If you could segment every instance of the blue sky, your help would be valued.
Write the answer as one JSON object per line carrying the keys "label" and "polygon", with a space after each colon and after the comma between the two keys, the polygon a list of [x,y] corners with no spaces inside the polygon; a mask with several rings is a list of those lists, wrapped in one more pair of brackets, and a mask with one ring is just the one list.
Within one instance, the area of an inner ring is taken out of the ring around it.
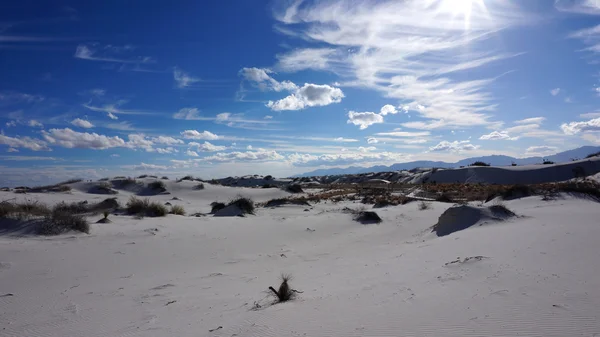
{"label": "blue sky", "polygon": [[367,166],[427,159],[453,161],[467,157],[502,154],[518,157],[547,155],[584,145],[600,145],[600,68],[600,0],[548,0],[280,1],[238,1],[134,1],[23,1],[0,4],[0,151],[1,183],[40,182],[78,176],[96,178],[118,174],[133,175],[145,172],[174,175],[192,173],[206,178],[248,174],[286,176],[324,167]]}

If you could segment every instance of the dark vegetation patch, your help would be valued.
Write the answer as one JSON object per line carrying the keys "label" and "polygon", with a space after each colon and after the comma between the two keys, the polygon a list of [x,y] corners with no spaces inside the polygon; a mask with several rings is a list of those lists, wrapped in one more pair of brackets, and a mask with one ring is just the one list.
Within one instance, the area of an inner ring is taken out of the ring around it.
{"label": "dark vegetation patch", "polygon": [[227,206],[236,206],[245,214],[254,214],[255,209],[255,205],[253,201],[249,198],[243,197],[239,197],[227,203]]}
{"label": "dark vegetation patch", "polygon": [[595,152],[597,153],[592,153],[586,156],[586,159],[597,157],[600,157],[600,152]]}
{"label": "dark vegetation patch", "polygon": [[63,192],[67,192],[71,191],[71,187],[67,185],[77,183],[82,181],[82,179],[72,179],[54,185],[38,186],[31,188],[26,188],[27,192],[32,193],[38,193],[55,192],[59,193]]}
{"label": "dark vegetation patch", "polygon": [[298,184],[291,184],[286,186],[285,190],[290,193],[303,193],[304,191],[302,188],[302,186]]}
{"label": "dark vegetation patch", "polygon": [[265,207],[278,207],[284,205],[294,205],[311,206],[306,200],[300,199],[299,199],[277,198],[279,199],[272,199],[265,203]]}
{"label": "dark vegetation patch", "polygon": [[226,204],[221,202],[213,202],[209,205],[211,205],[211,213],[216,213],[216,212],[221,210],[226,207]]}
{"label": "dark vegetation patch", "polygon": [[50,214],[45,216],[44,220],[38,224],[38,233],[42,235],[57,235],[72,231],[82,232],[88,234],[90,233],[90,226],[85,216],[81,214],[70,213],[59,207],[55,207]]}
{"label": "dark vegetation patch", "polygon": [[112,184],[106,181],[105,181],[98,183],[89,188],[88,193],[93,194],[118,194],[118,191],[117,191],[112,188]]}
{"label": "dark vegetation patch", "polygon": [[162,180],[169,180],[169,177],[165,176],[161,177]]}
{"label": "dark vegetation patch", "polygon": [[147,184],[148,189],[156,193],[161,193],[166,192],[166,186],[164,182],[159,180]]}
{"label": "dark vegetation patch", "polygon": [[175,181],[178,183],[186,180],[189,181],[202,181],[202,179],[193,177],[192,175],[186,175],[188,176],[184,176],[184,177],[177,180]]}
{"label": "dark vegetation patch", "polygon": [[492,166],[488,163],[486,163],[481,161],[477,161],[469,165],[470,166],[487,167]]}
{"label": "dark vegetation patch", "polygon": [[363,224],[368,224],[379,223],[383,222],[379,215],[375,212],[371,211],[359,211],[355,213],[354,220],[359,222]]}
{"label": "dark vegetation patch", "polygon": [[201,190],[205,189],[205,187],[203,183],[200,183],[194,186],[195,191],[196,190]]}
{"label": "dark vegetation patch", "polygon": [[151,202],[148,198],[142,199],[132,196],[127,203],[126,208],[127,214],[139,216],[158,217],[166,216],[168,213],[168,209],[163,205],[157,202]]}
{"label": "dark vegetation patch", "polygon": [[290,287],[289,283],[292,279],[291,275],[282,274],[281,279],[281,284],[277,290],[270,285],[269,289],[275,298],[277,303],[286,302],[294,299],[297,293],[301,293],[295,290]]}

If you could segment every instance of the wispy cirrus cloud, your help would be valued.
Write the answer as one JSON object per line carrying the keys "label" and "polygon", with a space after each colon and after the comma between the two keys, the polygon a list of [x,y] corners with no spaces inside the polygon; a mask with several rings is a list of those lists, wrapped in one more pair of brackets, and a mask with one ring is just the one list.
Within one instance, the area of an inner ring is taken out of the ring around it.
{"label": "wispy cirrus cloud", "polygon": [[85,44],[79,44],[76,49],[74,56],[76,58],[91,61],[110,62],[126,64],[146,64],[155,63],[154,59],[148,56],[130,56],[135,49],[135,47],[131,45],[118,46],[110,45],[102,45],[98,43],[89,43]]}
{"label": "wispy cirrus cloud", "polygon": [[[418,1],[357,1],[352,3],[342,0],[332,0],[313,3],[298,1],[276,12],[275,16],[285,27],[281,31],[327,47],[296,50],[278,56],[280,69],[295,71],[306,69],[322,70],[326,67],[347,79],[342,85],[368,88],[382,92],[385,96],[408,102],[410,108],[426,121],[406,123],[406,127],[430,129],[454,126],[494,125],[489,112],[495,109],[495,101],[488,88],[497,78],[488,78],[467,81],[454,79],[450,76],[463,71],[475,69],[519,55],[519,53],[488,53],[479,48],[479,43],[488,39],[500,30],[526,23],[524,12],[512,2],[473,2],[468,17],[458,15],[451,1],[428,0]],[[396,13],[403,13],[403,19],[398,21]],[[529,14],[528,20],[536,20]]]}

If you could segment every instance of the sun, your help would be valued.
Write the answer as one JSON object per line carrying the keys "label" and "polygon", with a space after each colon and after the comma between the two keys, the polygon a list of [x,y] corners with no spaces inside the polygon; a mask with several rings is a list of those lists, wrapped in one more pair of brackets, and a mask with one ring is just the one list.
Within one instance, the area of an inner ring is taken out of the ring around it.
{"label": "sun", "polygon": [[451,15],[455,18],[464,20],[465,28],[469,30],[474,10],[478,10],[485,9],[485,5],[484,0],[441,0],[442,4],[441,8],[443,12],[452,14]]}

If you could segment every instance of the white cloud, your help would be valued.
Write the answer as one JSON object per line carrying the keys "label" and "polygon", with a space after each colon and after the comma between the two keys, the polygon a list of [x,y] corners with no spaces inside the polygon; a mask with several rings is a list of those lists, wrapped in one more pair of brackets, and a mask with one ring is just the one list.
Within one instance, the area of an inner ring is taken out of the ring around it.
{"label": "white cloud", "polygon": [[505,131],[494,131],[489,134],[485,135],[483,135],[478,139],[483,140],[518,140],[518,137],[512,137]]}
{"label": "white cloud", "polygon": [[377,148],[373,146],[367,147],[361,147],[363,146],[359,147],[356,149],[360,152],[369,152],[376,151],[377,149]]}
{"label": "white cloud", "polygon": [[552,96],[556,96],[560,93],[561,89],[560,88],[557,88],[550,90],[550,92]]}
{"label": "white cloud", "polygon": [[111,154],[110,157],[115,158],[117,158],[121,156],[118,154]]}
{"label": "white cloud", "polygon": [[165,170],[170,169],[166,166],[153,164],[149,164],[145,163],[142,162],[142,163],[138,165],[128,166],[123,166],[123,168],[127,168],[135,170]]}
{"label": "white cloud", "polygon": [[12,127],[16,127],[17,123],[16,125],[16,121],[13,120],[13,121],[6,122],[5,126],[9,128]]}
{"label": "white cloud", "polygon": [[93,128],[94,126],[91,122],[78,118],[77,118],[71,121],[72,126],[73,125],[82,128]]}
{"label": "white cloud", "polygon": [[340,103],[344,95],[341,89],[326,85],[321,85],[305,83],[303,86],[290,95],[277,101],[270,101],[265,105],[275,111],[290,110],[300,110],[308,107],[325,106],[335,103]]}
{"label": "white cloud", "polygon": [[600,118],[600,112],[591,112],[593,113],[588,113],[580,114],[579,117],[582,118],[589,118],[591,119],[596,118]]}
{"label": "white cloud", "polygon": [[297,49],[285,54],[276,55],[279,61],[276,66],[277,69],[288,72],[294,72],[308,69],[317,70],[326,70],[328,67],[328,58],[337,51],[332,48],[308,48],[306,49]]}
{"label": "white cloud", "polygon": [[600,131],[600,118],[597,118],[582,122],[577,122],[565,123],[561,125],[561,128],[564,133],[568,135],[573,135],[577,134],[581,132],[592,131]]}
{"label": "white cloud", "polygon": [[36,127],[43,128],[43,124],[38,121],[34,120],[31,120],[26,124],[31,127]]}
{"label": "white cloud", "polygon": [[289,91],[294,91],[298,88],[295,84],[289,81],[284,81],[280,82],[271,77],[269,74],[274,73],[271,70],[262,68],[256,68],[244,68],[240,70],[239,75],[263,91],[274,91],[279,92],[284,90]]}
{"label": "white cloud", "polygon": [[455,152],[472,151],[477,149],[480,147],[470,143],[470,141],[466,140],[464,141],[453,141],[455,142],[442,141],[438,144],[432,147],[430,147],[430,151],[435,152]]}
{"label": "white cloud", "polygon": [[600,14],[600,3],[596,0],[555,0],[555,6],[558,10],[562,11],[578,13],[594,15]]}
{"label": "white cloud", "polygon": [[10,147],[10,148],[7,149],[7,152],[12,153],[19,152],[19,150],[15,148]]}
{"label": "white cloud", "polygon": [[376,133],[376,135],[381,136],[404,137],[425,137],[430,136],[430,132],[426,131],[418,132],[396,131],[392,131],[394,132],[386,132]]}
{"label": "white cloud", "polygon": [[569,38],[579,39],[584,43],[589,46],[583,50],[589,51],[593,53],[600,53],[600,25],[598,25],[593,27],[580,30],[570,34]]}
{"label": "white cloud", "polygon": [[117,147],[125,147],[126,145],[125,141],[117,136],[111,137],[94,133],[82,133],[74,131],[68,128],[62,129],[51,129],[48,131],[42,131],[44,139],[50,144],[68,148],[82,148],[99,150]]}
{"label": "white cloud", "polygon": [[129,140],[126,144],[126,146],[133,149],[140,148],[146,150],[147,152],[151,152],[154,151],[153,146],[154,145],[153,141],[149,139],[143,134],[129,134],[128,136],[128,140]]}
{"label": "white cloud", "polygon": [[191,87],[195,83],[196,83],[202,80],[194,77],[177,67],[174,67],[173,71],[173,75],[175,82],[177,88],[183,89]]}
{"label": "white cloud", "polygon": [[350,111],[348,114],[348,119],[347,124],[353,124],[359,126],[362,131],[367,128],[371,125],[384,122],[383,116],[379,114],[372,112],[360,112]]}
{"label": "white cloud", "polygon": [[110,62],[128,64],[143,64],[152,63],[156,62],[150,57],[146,56],[138,56],[126,57],[135,49],[132,45],[118,46],[108,45],[102,46],[97,43],[90,43],[88,44],[81,44],[77,46],[74,56],[76,58],[92,61]]}
{"label": "white cloud", "polygon": [[187,150],[186,153],[186,155],[190,156],[197,157],[199,156],[197,152],[191,150]]}
{"label": "white cloud", "polygon": [[243,113],[234,114],[229,112],[225,112],[217,115],[215,119],[214,118],[215,123],[220,124],[227,125],[228,127],[245,129],[256,130],[281,130],[279,129],[270,127],[269,125],[279,123],[266,119],[257,119],[259,120],[249,119],[245,118]]}
{"label": "white cloud", "polygon": [[358,142],[358,140],[356,139],[345,138],[341,137],[338,137],[333,139],[334,142],[340,142],[345,143]]}
{"label": "white cloud", "polygon": [[370,144],[377,144],[379,142],[378,139],[371,137],[370,136],[367,140],[367,143]]}
{"label": "white cloud", "polygon": [[50,150],[47,145],[47,143],[41,140],[28,137],[13,137],[5,136],[4,134],[0,134],[0,144],[9,146],[11,148],[24,148],[29,149],[33,151],[48,151]]}
{"label": "white cloud", "polygon": [[119,118],[116,116],[111,112],[107,112],[107,116],[111,119],[116,120]]}
{"label": "white cloud", "polygon": [[181,108],[177,113],[173,114],[173,118],[175,119],[192,120],[212,120],[213,118],[200,117],[200,111],[196,108]]}
{"label": "white cloud", "polygon": [[539,124],[543,123],[546,119],[545,117],[532,117],[534,118],[529,118],[521,120],[514,121],[515,124]]}
{"label": "white cloud", "polygon": [[218,153],[212,156],[201,158],[206,161],[217,162],[231,162],[262,161],[273,161],[282,160],[286,158],[275,151],[270,151],[263,149],[257,149],[256,151],[236,152],[222,153]]}
{"label": "white cloud", "polygon": [[264,118],[265,119],[273,119],[273,116],[269,115],[265,115]]}
{"label": "white cloud", "polygon": [[184,143],[182,140],[176,139],[172,137],[164,136],[160,136],[152,138],[152,141],[157,144],[172,145],[182,144]]}
{"label": "white cloud", "polygon": [[386,152],[372,153],[363,152],[357,153],[347,153],[345,152],[340,154],[326,154],[320,155],[300,154],[296,153],[288,156],[288,161],[295,166],[301,167],[334,166],[349,165],[359,163],[372,163],[396,161],[402,160],[406,157],[403,154]]}
{"label": "white cloud", "polygon": [[[520,54],[498,54],[472,51],[483,50],[480,46],[500,29],[507,29],[536,19],[508,0],[473,4],[468,21],[457,19],[455,2],[445,0],[354,2],[350,5],[342,0],[314,2],[294,2],[276,14],[276,19],[287,25],[280,32],[293,35],[335,51],[315,55],[309,68],[317,68],[326,63],[328,70],[341,75],[346,81],[343,85],[367,88],[382,92],[386,97],[399,99],[414,109],[419,116],[432,121],[417,126],[436,128],[458,126],[491,125],[489,112],[495,110],[495,101],[488,88],[496,79],[454,80],[442,76],[476,69]],[[303,50],[294,50],[289,53],[290,60],[302,54]],[[402,13],[402,20],[398,20],[397,13]],[[286,55],[279,55],[280,61]],[[416,109],[417,105],[425,108]]]}
{"label": "white cloud", "polygon": [[380,115],[385,116],[388,114],[397,114],[398,112],[398,111],[393,105],[387,104],[388,105],[384,105],[380,110]]}
{"label": "white cloud", "polygon": [[548,146],[532,146],[528,148],[527,147],[526,154],[529,155],[538,155],[540,156],[544,155],[548,155],[556,153],[558,151],[558,147]]}
{"label": "white cloud", "polygon": [[195,147],[197,151],[204,152],[211,152],[222,151],[228,148],[225,146],[218,146],[211,143],[207,141],[203,142],[205,143],[190,142],[188,145],[191,147]]}
{"label": "white cloud", "polygon": [[181,131],[181,136],[186,139],[195,139],[216,140],[220,138],[219,136],[208,131],[198,132],[200,131],[194,130],[186,130],[182,132]]}
{"label": "white cloud", "polygon": [[155,151],[160,154],[170,154],[176,153],[180,152],[176,149],[172,147],[168,147],[166,148],[156,148]]}

